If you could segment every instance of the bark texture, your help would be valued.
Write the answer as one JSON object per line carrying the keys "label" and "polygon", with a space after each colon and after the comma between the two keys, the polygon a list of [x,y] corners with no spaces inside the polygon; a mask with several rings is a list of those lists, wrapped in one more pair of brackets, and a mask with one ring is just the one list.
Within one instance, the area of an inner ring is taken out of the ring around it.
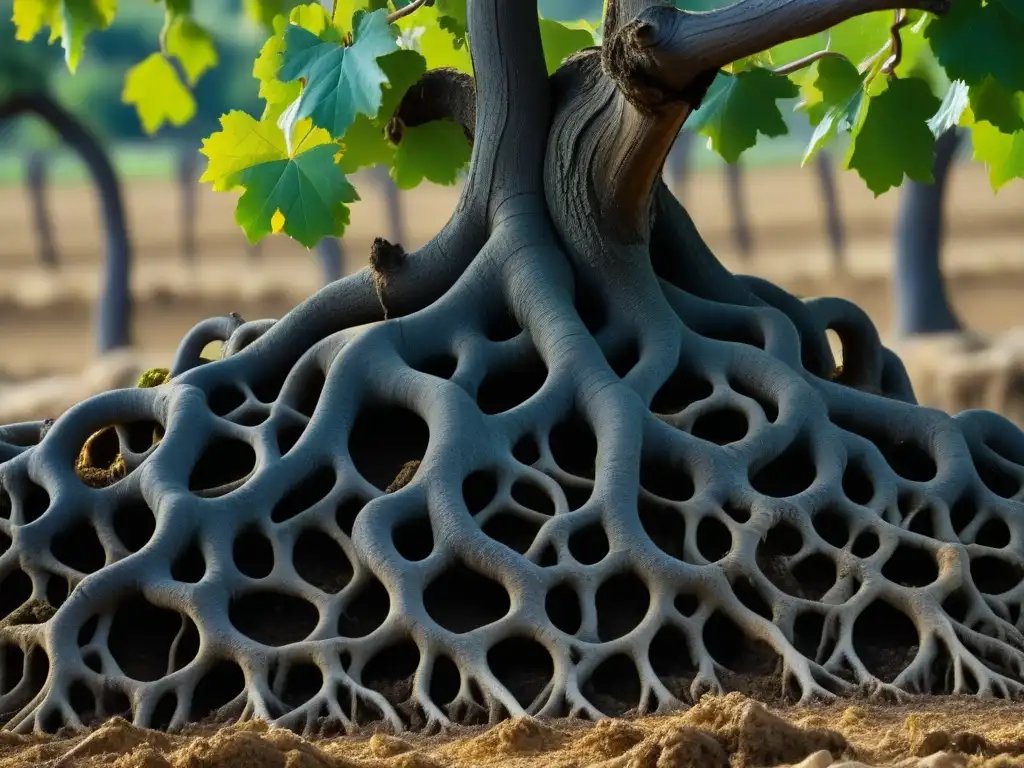
{"label": "bark texture", "polygon": [[[184,338],[166,384],[100,394],[51,423],[18,424],[0,431],[0,616],[0,709],[17,732],[81,725],[120,713],[143,725],[172,729],[203,718],[263,718],[297,729],[349,728],[378,719],[396,729],[496,721],[509,715],[576,716],[666,711],[710,691],[740,689],[765,698],[807,701],[851,693],[951,692],[1014,696],[1024,692],[1023,551],[1024,434],[995,414],[976,411],[953,417],[916,406],[904,369],[859,309],[834,299],[802,301],[759,279],[733,277],[713,258],[686,213],[660,181],[661,163],[692,104],[643,87],[636,50],[582,52],[549,80],[541,53],[536,7],[521,0],[470,0],[469,21],[477,81],[472,165],[457,213],[430,244],[409,254],[380,239],[373,267],[330,284],[280,320],[207,319]],[[607,39],[628,28],[641,3],[612,4]],[[213,339],[224,340],[223,360],[205,361],[199,352]],[[842,370],[832,360],[826,329],[843,340]],[[106,487],[89,487],[74,469],[89,466],[91,482],[109,469]],[[696,102],[711,77],[681,86]]]}

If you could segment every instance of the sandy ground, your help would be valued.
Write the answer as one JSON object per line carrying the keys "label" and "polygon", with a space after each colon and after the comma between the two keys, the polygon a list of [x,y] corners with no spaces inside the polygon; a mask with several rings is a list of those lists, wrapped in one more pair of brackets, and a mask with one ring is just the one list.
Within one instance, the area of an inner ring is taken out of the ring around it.
{"label": "sandy ground", "polygon": [[553,768],[713,768],[795,765],[805,768],[872,766],[919,766],[923,768],[957,768],[964,765],[1003,768],[1024,765],[1020,705],[963,699],[922,698],[899,706],[847,702],[809,708],[770,710],[735,693],[722,697],[707,697],[684,713],[644,718],[623,718],[592,723],[514,719],[490,728],[464,728],[431,737],[367,732],[341,737],[302,737],[258,722],[172,735],[140,730],[117,718],[86,736],[26,737],[0,733],[0,767],[63,766],[130,768],[436,768],[443,766],[472,768],[544,766]]}

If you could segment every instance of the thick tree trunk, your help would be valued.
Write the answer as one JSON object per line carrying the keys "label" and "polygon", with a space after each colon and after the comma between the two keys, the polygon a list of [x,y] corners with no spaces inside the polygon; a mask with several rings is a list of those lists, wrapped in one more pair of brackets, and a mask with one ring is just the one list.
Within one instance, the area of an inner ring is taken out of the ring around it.
{"label": "thick tree trunk", "polygon": [[845,257],[845,230],[838,203],[838,193],[831,155],[823,150],[818,152],[815,161],[815,167],[825,208],[826,225],[832,259],[833,271],[837,273],[845,272],[846,268]]}
{"label": "thick tree trunk", "polygon": [[944,223],[943,207],[947,183],[957,151],[964,135],[954,127],[941,136],[936,143],[933,171],[934,183],[926,184],[909,180],[905,182],[895,232],[895,261],[893,275],[893,298],[895,303],[896,331],[900,336],[960,331],[962,325],[950,303],[941,267],[941,257]]}
{"label": "thick tree trunk", "polygon": [[46,196],[48,155],[41,151],[31,151],[27,156],[25,178],[35,231],[38,238],[40,263],[47,269],[56,269],[59,262],[54,233]]}
{"label": "thick tree trunk", "polygon": [[99,193],[106,232],[106,253],[100,291],[96,306],[94,324],[95,349],[98,354],[104,354],[118,348],[130,346],[131,340],[132,305],[130,289],[131,250],[120,184],[115,169],[107,152],[87,128],[46,93],[18,93],[0,105],[0,120],[26,114],[33,114],[46,122],[81,158],[93,179]]}
{"label": "thick tree trunk", "polygon": [[199,153],[190,144],[180,148],[178,160],[178,177],[181,206],[180,217],[181,251],[184,260],[189,263],[194,262],[197,252],[196,234],[197,220],[197,196],[199,172]]}

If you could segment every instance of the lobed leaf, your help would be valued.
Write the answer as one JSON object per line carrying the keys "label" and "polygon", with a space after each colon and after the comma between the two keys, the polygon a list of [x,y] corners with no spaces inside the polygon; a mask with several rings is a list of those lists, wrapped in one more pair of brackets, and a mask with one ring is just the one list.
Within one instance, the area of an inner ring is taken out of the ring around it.
{"label": "lobed leaf", "polygon": [[341,236],[349,221],[349,210],[346,204],[358,200],[358,196],[335,162],[339,147],[325,130],[315,128],[310,120],[303,120],[296,127],[293,151],[289,152],[283,134],[275,123],[264,120],[258,121],[243,112],[233,111],[221,118],[221,130],[204,140],[201,152],[209,158],[209,165],[200,180],[212,184],[214,190],[223,191],[240,187],[244,189],[236,208],[236,220],[253,244],[272,232],[283,232],[309,248],[326,236]]}
{"label": "lobed leaf", "polygon": [[196,112],[196,103],[192,94],[180,79],[172,64],[160,53],[154,53],[130,69],[126,75],[122,96],[122,102],[135,106],[144,131],[148,134],[153,134],[167,123],[180,127],[190,121]]}

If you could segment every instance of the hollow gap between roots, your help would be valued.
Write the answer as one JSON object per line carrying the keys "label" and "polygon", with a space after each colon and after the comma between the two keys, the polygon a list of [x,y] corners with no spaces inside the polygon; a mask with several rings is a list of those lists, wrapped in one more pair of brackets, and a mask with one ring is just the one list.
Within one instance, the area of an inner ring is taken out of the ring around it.
{"label": "hollow gap between roots", "polygon": [[349,595],[340,613],[338,624],[338,634],[343,637],[358,638],[367,636],[383,624],[390,610],[390,596],[385,587],[375,578],[371,576]]}
{"label": "hollow gap between roots", "polygon": [[970,571],[972,580],[979,591],[985,594],[994,595],[1000,595],[1009,591],[1018,585],[1024,578],[1024,569],[1018,564],[998,556],[984,555],[979,557],[971,557],[970,562]]}
{"label": "hollow gap between roots", "polygon": [[724,446],[743,440],[747,435],[749,428],[749,424],[745,413],[735,408],[727,407],[714,410],[703,414],[696,419],[691,429],[691,434],[695,437],[711,443]]}
{"label": "hollow gap between roots", "polygon": [[1011,532],[1006,522],[993,512],[993,516],[984,522],[975,535],[974,540],[976,544],[996,549],[1002,549],[1010,545],[1011,539]]}
{"label": "hollow gap between roots", "polygon": [[206,395],[207,405],[214,414],[220,417],[225,417],[238,408],[246,401],[246,395],[241,389],[232,384],[226,384],[217,387]]}
{"label": "hollow gap between roots", "polygon": [[541,358],[534,350],[528,358],[511,367],[502,367],[488,372],[477,391],[477,403],[483,414],[492,415],[506,412],[527,401],[540,390],[548,376],[548,370]]}
{"label": "hollow gap between roots", "polygon": [[580,629],[582,622],[582,615],[579,597],[573,587],[566,581],[553,586],[548,592],[545,601],[545,610],[552,623],[556,628],[569,635],[575,635]]}
{"label": "hollow gap between roots", "polygon": [[411,366],[416,370],[444,380],[450,379],[457,369],[458,359],[455,355],[446,352],[429,357]]}
{"label": "hollow gap between roots", "polygon": [[191,472],[189,479],[189,490],[193,492],[213,491],[238,482],[250,476],[256,466],[256,455],[252,446],[240,440],[230,438],[216,437],[208,444]]}
{"label": "hollow gap between roots", "polygon": [[712,383],[704,376],[693,371],[688,364],[681,362],[675,370],[657,392],[651,402],[650,409],[653,413],[665,416],[680,413],[693,404],[710,397],[714,390]]}
{"label": "hollow gap between roots", "polygon": [[595,521],[575,530],[570,534],[567,544],[571,556],[582,565],[593,565],[603,560],[610,550],[610,544],[606,533],[600,521]]}
{"label": "hollow gap between roots", "polygon": [[552,428],[548,441],[550,451],[557,465],[566,473],[582,478],[593,479],[598,446],[596,437],[589,423],[578,412],[574,411],[568,417],[560,421]]}
{"label": "hollow gap between roots", "polygon": [[236,662],[228,660],[217,660],[202,677],[193,692],[190,711],[190,722],[201,722],[207,719],[217,720],[221,710],[243,692],[246,680],[243,671]]}
{"label": "hollow gap between roots", "polygon": [[461,675],[457,666],[448,656],[440,655],[435,659],[430,682],[429,695],[434,704],[440,707],[445,707],[457,698],[461,684]]}
{"label": "hollow gap between roots", "polygon": [[350,581],[353,575],[352,565],[339,543],[325,532],[314,528],[307,528],[300,533],[293,548],[292,559],[293,565],[300,578],[328,594],[335,594],[341,591]]}
{"label": "hollow gap between roots", "polygon": [[[139,594],[135,594],[118,605],[111,623],[108,644],[109,649],[117,664],[128,677],[144,682],[155,681],[176,670],[182,668],[194,659],[199,650],[199,633],[191,619],[172,610],[156,606]],[[171,648],[178,633],[182,631],[182,639],[171,659]]]}
{"label": "hollow gap between roots", "polygon": [[363,669],[361,676],[362,681],[365,686],[379,693],[396,709],[411,698],[414,676],[420,661],[420,651],[416,643],[411,638],[405,638],[383,648],[372,657]]}
{"label": "hollow gap between roots", "polygon": [[481,527],[482,532],[489,537],[520,554],[527,552],[532,545],[541,527],[538,521],[529,519],[520,512],[511,509],[499,511],[489,517]]}
{"label": "hollow gap between roots", "polygon": [[718,675],[722,684],[727,691],[737,691],[757,700],[769,702],[777,701],[783,696],[780,658],[774,650],[762,641],[752,639],[730,618],[721,611],[716,610],[704,625],[703,642],[710,655],[725,670]]}
{"label": "hollow gap between roots", "polygon": [[597,633],[601,642],[608,642],[631,633],[641,622],[649,610],[650,602],[650,593],[646,584],[636,573],[631,570],[613,575],[601,584],[596,592],[595,603],[597,618]]}
{"label": "hollow gap between roots", "polygon": [[176,557],[172,564],[171,573],[173,580],[184,583],[198,583],[204,575],[206,570],[206,562],[197,538],[193,537],[182,552]]}
{"label": "hollow gap between roots", "polygon": [[140,498],[136,500],[127,500],[117,506],[114,511],[112,521],[115,534],[127,550],[133,553],[142,549],[149,541],[155,531],[156,523],[155,515],[146,502]]}
{"label": "hollow gap between roots", "polygon": [[150,717],[149,725],[152,729],[165,731],[169,729],[178,705],[177,695],[172,691],[167,691],[159,699]]}
{"label": "hollow gap between roots", "polygon": [[424,512],[401,522],[393,529],[392,534],[393,543],[399,554],[407,561],[415,562],[427,559],[434,547],[434,538],[429,515]]}
{"label": "hollow gap between roots", "polygon": [[883,566],[882,575],[888,580],[905,587],[915,588],[927,586],[936,580],[939,574],[938,564],[932,553],[921,547],[900,544]]}
{"label": "hollow gap between roots", "polygon": [[239,532],[234,540],[233,549],[233,562],[241,574],[253,579],[263,579],[273,571],[275,562],[273,546],[268,538],[254,525],[248,525]]}
{"label": "hollow gap between roots", "polygon": [[556,506],[546,490],[536,483],[530,480],[516,480],[511,489],[511,496],[514,501],[526,508],[547,516],[553,516],[556,511]]}
{"label": "hollow gap between roots", "polygon": [[681,502],[689,500],[695,494],[695,484],[687,466],[671,463],[664,457],[652,452],[648,452],[642,455],[640,471],[640,483],[641,487],[658,497],[672,501]]}
{"label": "hollow gap between roots", "polygon": [[325,373],[318,366],[314,366],[306,372],[298,388],[299,393],[294,405],[295,410],[309,418],[312,417],[321,397],[326,381]]}
{"label": "hollow gap between roots", "polygon": [[756,471],[751,467],[750,482],[755,490],[764,495],[775,498],[786,498],[798,495],[809,488],[815,481],[817,474],[815,460],[806,435],[800,435],[778,456]]}
{"label": "hollow gap between roots", "polygon": [[871,674],[884,682],[892,682],[911,662],[918,652],[919,642],[918,632],[912,621],[902,612],[884,600],[876,599],[856,618],[853,630],[854,649],[858,657]]}
{"label": "hollow gap between roots", "polygon": [[504,586],[493,579],[470,568],[461,561],[455,561],[431,581],[424,590],[423,599],[424,606],[431,618],[448,631],[458,634],[465,633],[499,620],[507,614],[511,606],[510,598]]}
{"label": "hollow gap between roots", "polygon": [[680,629],[670,624],[665,624],[655,635],[649,647],[648,657],[655,675],[676,699],[685,702],[692,701],[690,689],[698,670],[691,656],[689,639]]}
{"label": "hollow gap between roots", "polygon": [[488,650],[487,663],[492,673],[524,708],[529,706],[550,682],[554,673],[554,662],[547,648],[534,639],[524,636],[514,636],[497,643]]}
{"label": "hollow gap between roots", "polygon": [[306,425],[302,424],[289,423],[278,428],[276,435],[278,449],[281,456],[288,454],[300,438],[305,429]]}
{"label": "hollow gap between roots", "polygon": [[647,499],[642,496],[638,499],[638,511],[641,524],[646,534],[656,546],[666,554],[684,563],[686,524],[684,514],[675,508],[662,503]]}
{"label": "hollow gap between roots", "polygon": [[858,505],[865,506],[870,503],[874,495],[874,485],[860,458],[851,458],[848,462],[843,474],[842,483],[843,492],[849,500]]}
{"label": "hollow gap between roots", "polygon": [[696,546],[701,555],[710,563],[717,562],[726,556],[732,547],[732,536],[727,526],[715,517],[707,515],[700,519],[696,533]]}
{"label": "hollow gap between roots", "polygon": [[473,471],[463,482],[462,490],[465,503],[471,515],[475,515],[484,510],[491,502],[497,493],[498,481],[496,472],[490,469]]}
{"label": "hollow gap between roots", "polygon": [[910,481],[925,482],[935,478],[937,468],[934,459],[925,448],[909,440],[897,441],[890,438],[880,429],[852,419],[844,415],[831,414],[831,418],[834,424],[844,430],[857,435],[873,443],[896,474]]}
{"label": "hollow gap between roots", "polygon": [[53,574],[47,579],[46,596],[46,600],[51,606],[59,608],[66,600],[70,592],[70,584],[66,578]]}
{"label": "hollow gap between roots", "polygon": [[537,462],[540,458],[540,449],[536,440],[532,435],[525,435],[517,441],[513,447],[513,455],[516,460],[527,466],[531,466]]}
{"label": "hollow gap between roots", "polygon": [[640,360],[640,345],[636,339],[631,339],[614,352],[610,356],[606,354],[606,359],[610,367],[620,379],[624,379]]}
{"label": "hollow gap between roots", "polygon": [[585,698],[606,716],[619,717],[638,709],[642,692],[640,676],[633,660],[625,654],[619,653],[608,657],[598,665],[584,683],[581,690]]}
{"label": "hollow gap between roots", "polygon": [[815,515],[812,520],[812,524],[815,530],[822,539],[829,544],[839,549],[844,548],[850,539],[850,528],[843,514],[835,509],[827,508]]}
{"label": "hollow gap between roots", "polygon": [[230,600],[228,616],[232,625],[245,636],[266,646],[277,647],[299,642],[308,637],[318,623],[319,613],[316,607],[301,597],[268,590],[252,590]]}
{"label": "hollow gap between roots", "polygon": [[78,520],[74,524],[55,535],[51,541],[50,549],[55,559],[71,569],[84,574],[91,574],[102,568],[106,562],[106,554],[93,525],[85,520]]}
{"label": "hollow gap between roots", "polygon": [[33,482],[29,481],[27,491],[22,498],[17,500],[21,502],[20,506],[21,518],[26,525],[36,521],[49,509],[50,503],[50,497],[46,490]]}
{"label": "hollow gap between roots", "polygon": [[295,517],[319,503],[329,494],[336,484],[337,476],[334,467],[330,465],[321,465],[314,469],[304,477],[276,503],[271,513],[271,520],[275,523],[282,523]]}
{"label": "hollow gap between roots", "polygon": [[358,416],[350,434],[348,445],[350,454],[358,472],[369,482],[383,492],[409,462],[423,460],[429,441],[429,430],[427,424],[419,415],[408,409],[395,405],[366,407]]}

